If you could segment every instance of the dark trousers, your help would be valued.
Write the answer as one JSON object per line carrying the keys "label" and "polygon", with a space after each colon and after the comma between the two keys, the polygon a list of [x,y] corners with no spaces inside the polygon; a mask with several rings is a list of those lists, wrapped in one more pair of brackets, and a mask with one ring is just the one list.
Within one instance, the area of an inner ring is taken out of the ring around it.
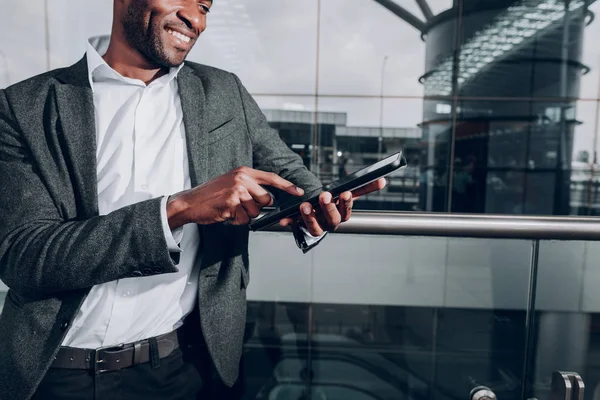
{"label": "dark trousers", "polygon": [[92,371],[69,369],[58,369],[50,368],[40,384],[32,400],[167,400],[236,400],[242,397],[239,385],[232,389],[226,387],[219,378],[205,344],[200,325],[198,308],[196,308],[188,317],[178,332],[180,347],[168,356],[160,360],[160,364],[153,369],[150,363],[136,365],[113,372],[105,372],[95,375]]}
{"label": "dark trousers", "polygon": [[168,356],[160,360],[159,364],[154,368],[148,363],[136,365],[116,371],[102,373],[95,375],[90,371],[84,370],[51,368],[42,381],[33,398],[35,400],[132,400],[140,399],[147,400],[194,400],[198,398],[211,399],[201,395],[205,381],[195,367],[183,357],[180,349],[176,349]]}

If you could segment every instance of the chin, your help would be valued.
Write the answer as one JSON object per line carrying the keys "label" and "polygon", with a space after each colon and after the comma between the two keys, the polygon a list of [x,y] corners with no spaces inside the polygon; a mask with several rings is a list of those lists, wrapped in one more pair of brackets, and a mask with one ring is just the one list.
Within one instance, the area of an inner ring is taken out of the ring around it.
{"label": "chin", "polygon": [[180,66],[184,62],[187,55],[183,56],[179,54],[170,54],[166,52],[162,52],[157,56],[153,57],[153,63],[165,67],[171,68]]}
{"label": "chin", "polygon": [[184,51],[176,48],[171,47],[169,48],[163,48],[161,52],[159,53],[163,62],[171,66],[176,67],[180,65],[184,62],[188,55],[188,51]]}

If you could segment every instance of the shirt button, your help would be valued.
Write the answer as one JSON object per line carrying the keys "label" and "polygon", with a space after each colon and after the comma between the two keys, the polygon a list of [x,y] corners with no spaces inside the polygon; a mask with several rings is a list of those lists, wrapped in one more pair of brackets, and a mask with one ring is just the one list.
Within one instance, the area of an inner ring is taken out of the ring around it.
{"label": "shirt button", "polygon": [[132,295],[132,292],[129,290],[128,290],[122,294],[124,298],[125,297],[128,297]]}
{"label": "shirt button", "polygon": [[146,184],[142,184],[141,187],[143,189],[148,189],[148,185]]}

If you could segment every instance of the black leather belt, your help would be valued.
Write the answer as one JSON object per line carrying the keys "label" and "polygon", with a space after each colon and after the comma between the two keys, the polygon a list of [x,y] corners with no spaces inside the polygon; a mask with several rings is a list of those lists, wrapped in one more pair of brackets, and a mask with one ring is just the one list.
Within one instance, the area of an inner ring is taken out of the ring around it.
{"label": "black leather belt", "polygon": [[61,347],[58,352],[50,368],[77,369],[83,369],[92,371],[97,374],[103,372],[114,371],[151,361],[152,357],[158,355],[158,359],[166,357],[179,347],[179,343],[177,330],[160,336],[131,343],[94,349],[85,349],[69,347]]}

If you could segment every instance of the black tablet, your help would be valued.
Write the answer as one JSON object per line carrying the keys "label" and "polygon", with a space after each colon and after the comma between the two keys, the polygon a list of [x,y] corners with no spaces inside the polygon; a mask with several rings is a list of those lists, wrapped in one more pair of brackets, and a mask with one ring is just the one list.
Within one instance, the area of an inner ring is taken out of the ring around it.
{"label": "black tablet", "polygon": [[299,206],[304,202],[310,202],[315,208],[319,203],[319,195],[324,191],[330,192],[334,201],[345,191],[352,191],[376,180],[402,167],[406,167],[406,161],[401,151],[380,161],[346,176],[310,193],[306,193],[300,197],[295,197],[284,203],[262,217],[251,222],[249,226],[251,230],[256,231],[266,228],[278,222],[282,219],[295,216],[299,213]]}

